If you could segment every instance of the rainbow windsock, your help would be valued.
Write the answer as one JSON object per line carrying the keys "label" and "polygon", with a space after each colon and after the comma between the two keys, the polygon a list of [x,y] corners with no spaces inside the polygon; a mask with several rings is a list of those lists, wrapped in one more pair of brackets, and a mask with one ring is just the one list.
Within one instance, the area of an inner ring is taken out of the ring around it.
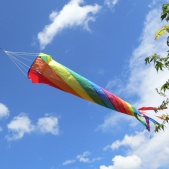
{"label": "rainbow windsock", "polygon": [[[113,110],[129,115],[134,116],[142,123],[145,125],[148,130],[150,130],[149,120],[153,121],[156,125],[160,124],[157,122],[140,111],[133,106],[118,97],[106,90],[85,78],[68,68],[64,66],[53,60],[51,56],[47,54],[41,53],[40,53],[34,62],[29,70],[28,74],[28,78],[32,80],[32,83],[40,83],[47,84],[61,90],[72,94],[89,101],[100,105]],[[142,121],[142,117],[145,118],[146,122]]]}

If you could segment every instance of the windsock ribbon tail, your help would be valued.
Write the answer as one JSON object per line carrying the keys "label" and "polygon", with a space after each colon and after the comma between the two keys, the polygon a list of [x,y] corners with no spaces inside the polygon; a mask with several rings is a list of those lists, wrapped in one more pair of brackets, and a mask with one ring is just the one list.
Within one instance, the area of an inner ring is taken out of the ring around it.
{"label": "windsock ribbon tail", "polygon": [[[152,110],[157,109],[158,111],[158,108],[152,107],[144,107],[137,109],[140,110]],[[167,109],[167,107],[163,107],[162,109]]]}
{"label": "windsock ribbon tail", "polygon": [[[137,110],[137,114],[135,116],[141,123],[145,125],[148,131],[150,131],[150,121],[154,123],[153,124],[156,126],[159,126],[160,125],[157,121],[150,117],[149,116],[146,112],[142,112],[139,110]],[[145,122],[138,118],[139,117],[140,117],[144,118],[146,122]]]}
{"label": "windsock ribbon tail", "polygon": [[[146,118],[148,117],[150,121],[152,121],[153,122],[155,126],[159,126],[160,124],[156,121],[150,117],[149,118],[149,113],[142,111],[143,110],[156,110],[154,109],[159,110],[159,108],[151,107],[143,107],[138,109],[141,114],[145,116],[145,113],[147,117]],[[155,115],[154,116],[156,117],[163,120],[167,120],[159,116]],[[168,109],[168,107],[164,107],[161,109]],[[147,120],[146,119],[146,121],[147,121]]]}
{"label": "windsock ribbon tail", "polygon": [[[149,120],[146,115],[145,117],[140,111],[136,109],[136,112],[134,114],[138,121],[139,121],[146,127],[149,132],[150,130]],[[144,117],[146,120],[146,122],[144,122],[144,121],[140,119],[140,117]]]}
{"label": "windsock ribbon tail", "polygon": [[155,120],[150,117],[146,114],[146,116],[144,113],[140,112],[144,117],[146,121],[148,131],[150,131],[150,121],[154,123],[153,124],[156,126],[159,126],[160,124]]}

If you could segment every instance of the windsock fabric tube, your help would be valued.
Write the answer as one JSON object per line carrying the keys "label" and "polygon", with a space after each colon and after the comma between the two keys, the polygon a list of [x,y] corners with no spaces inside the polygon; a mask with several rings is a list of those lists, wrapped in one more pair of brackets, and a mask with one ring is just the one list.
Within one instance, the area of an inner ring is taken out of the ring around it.
{"label": "windsock fabric tube", "polygon": [[[32,80],[32,83],[40,83],[47,84],[63,91],[67,92],[84,99],[89,101],[100,105],[113,110],[129,115],[134,116],[142,123],[145,125],[148,130],[150,130],[149,122],[150,118],[146,115],[142,113],[137,109],[133,106],[106,90],[85,78],[68,68],[64,66],[53,60],[51,56],[47,54],[41,53],[37,56],[37,58],[36,59],[29,70],[28,74],[28,78]],[[146,123],[139,118],[139,117],[143,117],[146,119]],[[155,120],[152,121],[158,124]]]}

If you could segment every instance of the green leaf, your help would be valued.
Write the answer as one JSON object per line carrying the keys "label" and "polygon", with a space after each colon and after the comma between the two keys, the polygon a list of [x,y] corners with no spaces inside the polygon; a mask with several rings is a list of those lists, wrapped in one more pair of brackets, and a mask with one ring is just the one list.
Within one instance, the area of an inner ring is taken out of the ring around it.
{"label": "green leaf", "polygon": [[161,18],[162,20],[166,18],[167,14],[166,12],[165,14],[161,15]]}
{"label": "green leaf", "polygon": [[156,65],[155,67],[158,72],[159,68],[161,69],[159,70],[163,70],[164,65],[162,64],[164,63],[158,61],[157,60]]}
{"label": "green leaf", "polygon": [[149,58],[150,57],[146,57],[145,61],[146,63],[145,62],[146,66],[148,62],[149,64],[150,63]]}

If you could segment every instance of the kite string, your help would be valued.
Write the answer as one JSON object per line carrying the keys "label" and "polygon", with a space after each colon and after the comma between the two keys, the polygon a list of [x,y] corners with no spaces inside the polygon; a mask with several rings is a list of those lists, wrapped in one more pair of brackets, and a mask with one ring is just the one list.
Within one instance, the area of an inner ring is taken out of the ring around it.
{"label": "kite string", "polygon": [[[26,60],[33,62],[33,61],[28,59],[24,57],[22,57],[22,55],[29,56],[37,56],[40,54],[38,53],[33,53],[21,52],[17,52],[7,51],[3,49],[0,47],[0,49],[4,51],[12,61],[19,69],[27,78],[27,73],[23,72],[25,71],[28,72],[28,70],[23,66],[25,66],[30,69],[30,66],[27,65],[20,60],[15,57],[19,57]],[[24,69],[24,71],[23,71],[22,69]]]}
{"label": "kite string", "polygon": [[[27,72],[29,71],[22,66],[25,65],[26,67],[31,68],[25,64],[18,59],[15,58],[15,57],[8,53],[5,53],[12,58],[13,58],[13,63],[15,60],[15,63],[19,69],[23,72],[26,77],[27,75],[26,74],[28,73],[25,74],[19,66],[20,66]],[[21,65],[22,63],[23,65]],[[20,62],[20,63],[19,64],[19,62]]]}
{"label": "kite string", "polygon": [[15,64],[15,60],[14,62],[13,57],[8,54],[7,54],[9,57],[13,62],[19,69],[23,74],[27,77],[27,76],[17,64],[16,62]]}
{"label": "kite string", "polygon": [[14,58],[27,67],[30,68],[30,67],[21,61],[10,54],[9,53],[6,55],[9,55]]}
{"label": "kite string", "polygon": [[6,53],[8,53],[8,54],[16,56],[24,59],[29,61],[33,62],[33,61],[26,58],[22,57],[17,54],[15,54],[15,55],[7,51]]}
{"label": "kite string", "polygon": [[38,56],[39,53],[32,53],[22,52],[18,52],[6,51],[6,52],[16,55],[21,55],[34,56]]}
{"label": "kite string", "polygon": [[21,66],[27,73],[29,71],[20,63],[16,60],[13,56],[10,57],[13,57],[13,58],[17,64]]}

